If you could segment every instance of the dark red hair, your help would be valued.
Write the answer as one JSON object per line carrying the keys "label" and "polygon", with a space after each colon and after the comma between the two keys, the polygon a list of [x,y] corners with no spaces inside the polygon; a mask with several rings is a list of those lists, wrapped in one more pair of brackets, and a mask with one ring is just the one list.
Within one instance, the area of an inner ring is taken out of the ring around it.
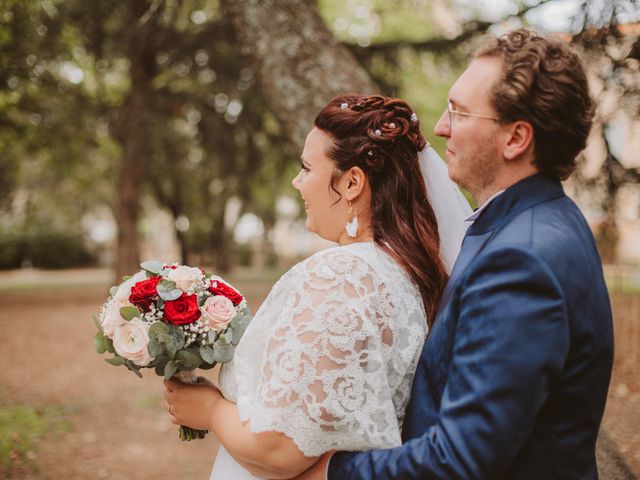
{"label": "dark red hair", "polygon": [[333,144],[326,153],[335,164],[338,173],[334,177],[354,166],[360,167],[366,173],[371,189],[371,218],[374,242],[403,266],[418,287],[422,297],[430,328],[433,324],[438,305],[448,278],[445,268],[440,256],[439,236],[436,218],[427,196],[426,190],[418,159],[418,152],[425,147],[426,142],[420,131],[417,118],[407,103],[400,99],[352,94],[344,94],[335,98],[317,114],[314,125],[332,138]]}

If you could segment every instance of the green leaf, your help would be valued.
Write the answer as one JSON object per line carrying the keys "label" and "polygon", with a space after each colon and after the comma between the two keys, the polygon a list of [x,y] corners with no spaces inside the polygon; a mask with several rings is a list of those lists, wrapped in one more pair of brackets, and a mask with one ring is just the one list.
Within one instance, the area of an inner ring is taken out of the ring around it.
{"label": "green leaf", "polygon": [[132,276],[130,275],[126,275],[122,277],[123,282],[128,280],[132,278]]}
{"label": "green leaf", "polygon": [[149,260],[151,261],[145,261],[140,264],[141,268],[149,272],[154,274],[158,274],[162,271],[163,267],[163,265],[161,262],[153,260]]}
{"label": "green leaf", "polygon": [[95,325],[99,331],[102,331],[102,327],[99,321],[95,315],[92,316]]}
{"label": "green leaf", "polygon": [[221,334],[221,336],[228,344],[232,343],[233,338],[234,334],[233,330],[234,329],[228,328]]}
{"label": "green leaf", "polygon": [[98,354],[102,354],[106,352],[107,350],[104,333],[100,332],[98,332],[93,336],[94,345]]}
{"label": "green leaf", "polygon": [[131,306],[124,306],[126,307],[121,307],[119,311],[122,318],[128,321],[132,320],[133,318],[138,317],[141,313],[138,309],[137,307]]}
{"label": "green leaf", "polygon": [[233,345],[237,345],[242,337],[249,323],[252,318],[252,316],[247,308],[242,311],[240,315],[239,315],[232,321],[230,325],[233,331],[233,336],[232,341]]}
{"label": "green leaf", "polygon": [[159,337],[165,335],[169,333],[169,326],[165,323],[161,321],[157,321],[152,324],[149,329],[148,333],[150,338]]}
{"label": "green leaf", "polygon": [[201,346],[199,350],[200,354],[202,358],[206,363],[211,364],[215,362],[215,354],[213,348],[212,348],[208,346]]}
{"label": "green leaf", "polygon": [[112,357],[114,358],[109,358],[105,359],[106,362],[112,365],[116,366],[125,365],[126,361],[124,358],[120,357]]}
{"label": "green leaf", "polygon": [[218,334],[216,331],[212,330],[211,329],[208,333],[208,342],[209,344],[213,344],[216,340],[218,336]]}
{"label": "green leaf", "polygon": [[183,368],[187,370],[192,370],[198,367],[202,363],[202,359],[198,355],[193,353],[186,350],[179,350],[176,355],[176,361],[180,363]]}
{"label": "green leaf", "polygon": [[228,344],[218,341],[214,346],[214,358],[216,362],[221,363],[226,363],[232,360],[234,351],[233,345]]}
{"label": "green leaf", "polygon": [[169,379],[178,371],[178,366],[174,361],[170,360],[166,365],[164,371],[164,378],[168,380]]}
{"label": "green leaf", "polygon": [[118,288],[118,286],[112,286],[109,291],[111,297],[114,297],[117,292]]}
{"label": "green leaf", "polygon": [[158,284],[156,288],[158,294],[162,300],[166,301],[170,301],[178,299],[182,295],[183,291],[177,288],[175,282],[168,280],[161,280]]}
{"label": "green leaf", "polygon": [[163,354],[164,350],[162,343],[157,340],[157,338],[152,338],[149,343],[148,346],[148,351],[151,356],[155,358],[159,357],[158,356]]}
{"label": "green leaf", "polygon": [[106,348],[109,353],[114,353],[115,355],[115,348],[114,348],[112,339],[109,338],[105,336],[105,338],[104,340]]}
{"label": "green leaf", "polygon": [[186,343],[186,336],[182,328],[172,325],[169,328],[169,332],[172,338],[175,345],[176,350],[180,350],[184,348]]}

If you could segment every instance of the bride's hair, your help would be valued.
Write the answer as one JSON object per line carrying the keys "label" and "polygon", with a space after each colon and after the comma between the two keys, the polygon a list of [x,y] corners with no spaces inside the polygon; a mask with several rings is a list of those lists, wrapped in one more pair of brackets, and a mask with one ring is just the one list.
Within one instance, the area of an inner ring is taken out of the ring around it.
{"label": "bride's hair", "polygon": [[335,98],[317,114],[314,125],[332,137],[333,144],[326,153],[336,166],[337,170],[331,184],[341,173],[356,165],[366,173],[371,189],[371,221],[375,243],[404,267],[418,287],[424,303],[428,323],[431,328],[448,276],[440,256],[438,227],[435,215],[428,198],[417,155],[425,147],[426,142],[420,131],[417,117],[407,103],[400,99],[354,94],[344,94]]}

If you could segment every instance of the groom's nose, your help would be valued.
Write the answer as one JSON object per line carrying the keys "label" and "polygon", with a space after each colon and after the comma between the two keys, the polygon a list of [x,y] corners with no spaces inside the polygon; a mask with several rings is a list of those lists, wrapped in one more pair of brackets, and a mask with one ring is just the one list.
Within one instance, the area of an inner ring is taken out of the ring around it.
{"label": "groom's nose", "polygon": [[434,128],[434,133],[438,136],[448,138],[450,137],[450,131],[448,119],[448,112],[445,110],[437,122]]}

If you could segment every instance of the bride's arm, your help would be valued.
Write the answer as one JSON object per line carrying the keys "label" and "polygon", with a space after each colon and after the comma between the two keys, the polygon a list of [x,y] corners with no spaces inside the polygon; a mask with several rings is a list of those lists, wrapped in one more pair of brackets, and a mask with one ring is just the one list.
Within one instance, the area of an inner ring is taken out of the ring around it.
{"label": "bride's arm", "polygon": [[185,425],[193,428],[209,430],[214,433],[230,454],[245,468],[255,475],[275,479],[286,479],[298,475],[315,463],[319,457],[306,457],[289,437],[278,432],[251,433],[246,423],[240,420],[236,405],[226,400],[215,387],[207,382],[191,385],[187,385],[175,380],[167,380],[165,384],[165,399],[171,407],[172,423],[179,425]]}

